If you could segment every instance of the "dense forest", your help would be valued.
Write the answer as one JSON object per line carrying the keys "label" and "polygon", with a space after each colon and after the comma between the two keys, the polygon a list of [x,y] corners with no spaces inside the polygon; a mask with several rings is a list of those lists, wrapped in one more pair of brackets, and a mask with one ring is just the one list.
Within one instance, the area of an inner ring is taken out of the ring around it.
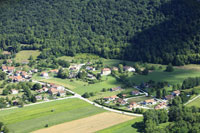
{"label": "dense forest", "polygon": [[115,58],[128,60],[149,62],[166,64],[171,63],[174,65],[181,65],[189,63],[200,63],[200,3],[196,0],[108,0],[110,1],[104,0],[0,0],[0,46],[3,50],[7,50],[15,53],[24,49],[38,49],[42,51],[40,58],[46,58],[52,55],[56,56],[67,55],[74,55],[77,53],[94,53],[106,58]]}

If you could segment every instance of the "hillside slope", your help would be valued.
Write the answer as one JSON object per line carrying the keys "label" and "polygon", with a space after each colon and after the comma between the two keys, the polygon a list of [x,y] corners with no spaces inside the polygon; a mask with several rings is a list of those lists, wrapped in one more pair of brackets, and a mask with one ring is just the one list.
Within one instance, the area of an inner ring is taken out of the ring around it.
{"label": "hillside slope", "polygon": [[181,65],[185,63],[200,63],[200,8],[199,3],[195,0],[108,0],[39,0],[0,0],[0,47],[6,50],[17,52],[22,49],[39,49],[43,51],[40,57],[45,58],[52,54],[57,56],[64,55],[74,55],[81,52],[88,53],[94,53],[107,58],[115,58],[132,60],[137,61],[142,61],[167,64],[171,62],[176,65]]}

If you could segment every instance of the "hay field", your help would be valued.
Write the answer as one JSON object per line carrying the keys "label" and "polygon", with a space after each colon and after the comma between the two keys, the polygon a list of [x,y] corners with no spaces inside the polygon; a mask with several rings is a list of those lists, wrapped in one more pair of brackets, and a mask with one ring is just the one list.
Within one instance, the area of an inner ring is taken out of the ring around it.
{"label": "hay field", "polygon": [[128,121],[135,118],[135,117],[124,115],[110,112],[106,112],[104,113],[103,113],[95,115],[89,117],[76,120],[53,126],[49,128],[39,130],[34,132],[35,133],[72,133],[92,133],[109,127],[114,125]]}

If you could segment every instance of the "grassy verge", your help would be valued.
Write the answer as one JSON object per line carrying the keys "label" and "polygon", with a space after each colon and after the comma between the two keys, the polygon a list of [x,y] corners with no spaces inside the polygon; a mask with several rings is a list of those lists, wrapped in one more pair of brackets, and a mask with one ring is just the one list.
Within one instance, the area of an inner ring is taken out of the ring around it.
{"label": "grassy verge", "polygon": [[47,123],[49,127],[50,126],[66,122],[97,114],[103,112],[104,110],[95,107],[81,100],[77,99],[65,99],[67,100],[63,100],[46,103],[31,106],[23,107],[25,108],[20,108],[9,110],[0,111],[0,121],[4,122],[7,125],[11,132],[20,133],[29,132],[42,128],[44,128]]}
{"label": "grassy verge", "polygon": [[189,106],[193,106],[200,107],[200,103],[199,105],[200,101],[200,97],[196,99],[195,100],[188,104],[186,105]]}

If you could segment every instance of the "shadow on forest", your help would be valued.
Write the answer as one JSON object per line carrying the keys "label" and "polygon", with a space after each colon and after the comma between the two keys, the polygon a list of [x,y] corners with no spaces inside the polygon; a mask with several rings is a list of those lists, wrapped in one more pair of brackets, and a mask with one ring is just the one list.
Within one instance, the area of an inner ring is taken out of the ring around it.
{"label": "shadow on forest", "polygon": [[[132,45],[127,48],[125,53],[127,53],[125,56],[132,60],[141,60],[149,62],[154,62],[161,63],[160,59],[155,59],[159,57],[165,58],[164,63],[172,62],[173,58],[169,57],[165,57],[167,55],[163,53],[169,53],[169,54],[173,53],[174,55],[169,55],[172,56],[177,54],[182,55],[184,55],[186,50],[190,49],[191,42],[198,33],[200,33],[200,2],[197,2],[197,0],[171,0],[171,1],[162,5],[157,9],[155,9],[155,11],[165,15],[166,16],[168,16],[169,20],[166,20],[157,25],[155,25],[138,33],[135,34],[135,35],[130,41]],[[194,42],[195,46],[200,44]],[[200,38],[200,37],[196,38],[199,42]],[[200,52],[200,51],[194,51],[195,53]],[[129,53],[133,53],[132,55],[128,54]],[[195,49],[197,48],[192,48]]]}
{"label": "shadow on forest", "polygon": [[132,126],[131,124],[132,127],[137,129],[137,132],[144,132],[144,123],[142,122],[138,122],[134,123]]}

